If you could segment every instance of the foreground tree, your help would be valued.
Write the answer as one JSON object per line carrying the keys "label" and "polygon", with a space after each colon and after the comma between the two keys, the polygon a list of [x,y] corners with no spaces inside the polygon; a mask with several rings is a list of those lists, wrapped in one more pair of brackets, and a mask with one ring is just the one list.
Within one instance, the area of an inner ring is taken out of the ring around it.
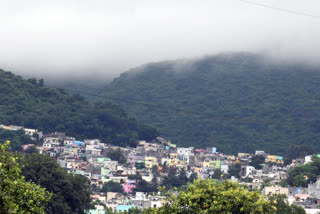
{"label": "foreground tree", "polygon": [[52,198],[47,205],[46,209],[46,213],[51,214],[57,213],[62,214],[66,213],[71,214],[81,214],[87,212],[85,211],[92,208],[90,193],[90,181],[85,177],[81,175],[76,175],[70,174],[64,169],[59,166],[55,160],[46,156],[37,154],[29,154],[21,157],[22,172],[28,182],[29,181],[33,182],[45,188],[49,191],[53,193]]}
{"label": "foreground tree", "polygon": [[289,203],[286,195],[280,194],[272,194],[274,195],[269,195],[268,198],[272,205],[276,207],[277,208],[276,213],[277,214],[306,214],[305,210],[301,207],[293,204],[294,205],[289,205]]}
{"label": "foreground tree", "polygon": [[189,184],[186,191],[181,191],[176,195],[173,194],[168,196],[167,201],[164,205],[158,209],[152,210],[156,213],[166,213],[187,214],[196,213],[200,214],[219,213],[232,213],[245,214],[249,213],[262,214],[276,213],[276,208],[258,192],[249,192],[249,190],[242,187],[235,183],[230,181],[226,181],[222,183],[218,183],[212,180],[206,179],[208,180],[195,180],[193,184]]}
{"label": "foreground tree", "polygon": [[21,171],[18,164],[17,165],[16,159],[12,153],[8,152],[9,142],[7,142],[3,145],[1,145],[0,154],[0,213],[8,213],[13,214],[17,213],[22,214],[36,213],[40,214],[45,213],[44,211],[46,203],[48,202],[51,196],[44,188],[41,188],[35,184],[25,181],[24,177],[21,175]]}

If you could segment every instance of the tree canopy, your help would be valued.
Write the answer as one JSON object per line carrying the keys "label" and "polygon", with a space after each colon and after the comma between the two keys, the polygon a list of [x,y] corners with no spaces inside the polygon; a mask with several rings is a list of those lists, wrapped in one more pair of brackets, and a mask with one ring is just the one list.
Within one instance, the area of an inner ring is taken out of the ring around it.
{"label": "tree canopy", "polygon": [[294,186],[303,187],[307,187],[309,182],[315,182],[317,179],[317,177],[320,173],[320,158],[316,156],[318,155],[313,155],[312,158],[312,162],[310,162],[306,164],[292,168],[288,171],[288,176],[287,181],[289,185]]}
{"label": "tree canopy", "polygon": [[8,151],[9,142],[4,143],[6,144],[1,144],[0,153],[0,213],[21,214],[30,214],[35,213],[44,214],[47,202],[51,199],[51,194],[44,189],[31,182],[27,182],[23,176],[22,177],[21,171],[14,155]]}
{"label": "tree canopy", "polygon": [[26,180],[34,183],[44,188],[48,191],[52,193],[52,197],[46,207],[46,213],[51,214],[59,213],[64,214],[79,214],[83,213],[92,207],[90,195],[91,194],[90,187],[90,180],[83,176],[79,175],[69,174],[66,170],[62,168],[57,164],[56,160],[46,156],[37,154],[27,154],[21,157],[20,163],[22,167],[22,174],[24,175]]}
{"label": "tree canopy", "polygon": [[288,146],[305,144],[314,146],[316,149],[320,149],[320,121],[320,94],[316,92],[320,90],[320,76],[319,67],[291,63],[281,64],[266,60],[262,55],[239,53],[237,54],[228,54],[202,58],[197,60],[183,61],[172,61],[147,64],[124,73],[107,85],[101,95],[118,99],[117,103],[122,105],[130,114],[146,124],[151,125],[158,129],[160,133],[178,145],[189,146],[207,147],[214,146],[224,153],[252,152],[260,150],[279,155],[285,155]]}
{"label": "tree canopy", "polygon": [[275,213],[276,207],[271,205],[271,203],[267,200],[258,192],[251,192],[243,187],[240,186],[236,183],[229,181],[225,181],[221,183],[208,179],[206,180],[195,180],[193,184],[189,184],[185,191],[181,191],[177,194],[172,194],[168,196],[166,203],[162,207],[155,209],[155,213],[163,213],[190,214],[196,213],[200,214],[219,213],[232,213],[247,214],[251,213],[260,214]]}
{"label": "tree canopy", "polygon": [[1,143],[3,143],[7,141],[10,141],[10,149],[13,151],[21,151],[22,149],[22,145],[27,144],[29,144],[38,143],[33,141],[32,140],[29,135],[25,135],[25,133],[23,130],[13,131],[8,130],[4,129],[0,129],[0,138],[2,142],[0,142]]}
{"label": "tree canopy", "polygon": [[47,132],[59,131],[66,132],[68,136],[73,136],[77,138],[100,138],[103,142],[126,146],[135,146],[138,140],[152,140],[158,136],[158,132],[154,129],[148,126],[139,123],[133,118],[129,118],[125,112],[120,106],[107,102],[101,102],[93,104],[89,104],[84,98],[76,94],[70,95],[62,90],[44,86],[43,80],[38,81],[34,79],[25,80],[21,77],[5,71],[0,70],[0,120],[2,124],[18,125],[36,129]]}
{"label": "tree canopy", "polygon": [[107,183],[103,184],[101,191],[106,193],[109,192],[116,192],[123,193],[124,191],[123,186],[119,183],[112,181],[108,181]]}
{"label": "tree canopy", "polygon": [[306,214],[305,210],[301,207],[293,204],[291,205],[289,205],[288,199],[286,195],[280,194],[273,194],[268,196],[268,200],[269,200],[271,204],[277,208],[276,213],[277,214]]}

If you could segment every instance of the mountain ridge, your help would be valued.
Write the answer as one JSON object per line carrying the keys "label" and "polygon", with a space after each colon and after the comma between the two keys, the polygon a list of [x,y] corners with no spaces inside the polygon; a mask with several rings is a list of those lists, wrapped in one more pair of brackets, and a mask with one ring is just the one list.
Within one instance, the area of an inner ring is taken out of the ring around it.
{"label": "mountain ridge", "polygon": [[[120,100],[132,99],[139,104],[116,101],[127,110],[130,115],[134,116],[145,123],[156,127],[162,134],[181,146],[216,146],[224,152],[232,152],[243,151],[252,152],[256,149],[264,149],[268,152],[284,154],[289,144],[310,144],[318,148],[317,142],[320,140],[319,127],[320,98],[319,93],[320,69],[315,66],[311,66],[298,63],[287,63],[275,62],[261,55],[245,53],[225,54],[193,60],[171,61],[147,64],[125,72],[105,87],[102,96],[115,97]],[[199,119],[185,113],[178,113],[174,109],[190,110],[230,118],[243,118],[249,121],[275,121],[274,124],[265,124],[232,120],[210,120],[206,118]],[[143,106],[143,103],[157,105],[170,106],[168,112],[164,113],[153,111],[151,106]],[[303,124],[303,131],[300,126],[294,124]],[[293,126],[280,125],[285,124],[293,124]]]}
{"label": "mountain ridge", "polygon": [[158,136],[157,130],[138,122],[133,118],[128,117],[125,111],[119,106],[109,102],[100,102],[93,104],[88,103],[84,98],[77,94],[70,95],[61,89],[55,89],[45,86],[43,80],[30,79],[26,80],[9,72],[0,70],[0,123],[7,124],[21,125],[30,128],[35,128],[46,132],[61,131],[81,139],[86,138],[99,138],[105,142],[124,146],[128,145],[135,146],[138,140],[151,140]]}

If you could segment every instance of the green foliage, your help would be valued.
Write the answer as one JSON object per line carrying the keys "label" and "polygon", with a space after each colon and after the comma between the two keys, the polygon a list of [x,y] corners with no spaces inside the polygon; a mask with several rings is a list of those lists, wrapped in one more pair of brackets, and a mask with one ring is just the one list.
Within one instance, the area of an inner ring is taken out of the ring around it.
{"label": "green foliage", "polygon": [[29,147],[25,150],[26,155],[27,154],[34,154],[32,153],[38,154],[39,152],[39,150],[33,146]]}
{"label": "green foliage", "polygon": [[278,184],[279,186],[284,187],[288,187],[288,184],[286,180],[281,180]]}
{"label": "green foliage", "polygon": [[130,174],[129,176],[128,174],[128,179],[131,180],[142,180],[142,177],[139,172],[135,172],[137,173],[134,175]]}
{"label": "green foliage", "polygon": [[[113,97],[118,99],[117,103],[122,105],[131,115],[135,116],[138,120],[157,128],[161,134],[169,138],[172,142],[185,147],[196,145],[200,147],[215,146],[223,153],[252,152],[262,149],[268,153],[284,155],[290,145],[309,144],[320,150],[320,121],[316,118],[320,118],[320,73],[318,68],[305,65],[289,64],[279,64],[266,61],[262,56],[246,54],[234,54],[209,57],[191,62],[174,61],[148,64],[125,73],[106,86],[102,95]],[[275,121],[275,123],[257,123],[252,121]],[[246,120],[231,120],[234,118],[241,118]]]}
{"label": "green foliage", "polygon": [[107,207],[106,204],[99,200],[97,200],[92,203],[93,206],[98,205],[103,206],[106,211]]}
{"label": "green foliage", "polygon": [[109,192],[116,192],[123,193],[124,191],[123,186],[119,183],[112,181],[108,181],[107,183],[103,184],[101,191],[106,193]]}
{"label": "green foliage", "polygon": [[241,165],[240,163],[236,163],[232,165],[231,166],[229,170],[229,175],[231,176],[235,176],[236,178],[240,178]]}
{"label": "green foliage", "polygon": [[6,141],[10,141],[10,149],[13,151],[21,151],[22,149],[22,145],[27,144],[38,143],[32,141],[29,135],[25,135],[25,133],[23,130],[13,131],[8,130],[4,129],[0,129],[0,137],[1,141],[0,143],[4,143]]}
{"label": "green foliage", "polygon": [[141,170],[145,169],[145,162],[136,162],[135,165],[136,169],[143,169]]}
{"label": "green foliage", "polygon": [[0,154],[0,213],[21,214],[31,214],[35,213],[44,214],[45,206],[50,199],[51,194],[47,192],[44,188],[41,188],[34,183],[26,182],[24,178],[21,174],[21,171],[14,155],[8,151],[9,142],[1,145]]}
{"label": "green foliage", "polygon": [[295,205],[289,205],[289,203],[286,195],[280,194],[273,194],[268,196],[268,200],[272,203],[271,204],[277,208],[276,213],[277,214],[304,214],[306,213],[304,209],[302,207]]}
{"label": "green foliage", "polygon": [[129,145],[134,146],[138,139],[145,140],[151,140],[158,136],[157,131],[150,127],[140,124],[134,118],[129,118],[122,108],[109,102],[97,103],[92,105],[85,101],[84,98],[78,95],[69,95],[62,90],[54,89],[44,86],[43,80],[38,81],[35,79],[24,80],[20,76],[16,76],[11,73],[0,70],[0,122],[4,124],[11,124],[24,126],[30,128],[35,128],[46,132],[57,131],[61,131],[65,132],[69,135],[79,138],[98,138],[102,140],[106,143],[111,143],[123,146]]}
{"label": "green foliage", "polygon": [[121,165],[122,164],[126,163],[126,159],[123,153],[120,148],[116,149],[110,149],[106,154],[107,157],[114,161],[118,161]]}
{"label": "green foliage", "polygon": [[144,180],[141,180],[137,183],[136,188],[132,189],[136,192],[157,192],[158,190],[157,186],[149,183],[148,182]]}
{"label": "green foliage", "polygon": [[186,191],[180,191],[177,195],[173,194],[168,196],[166,203],[161,207],[152,211],[159,214],[166,213],[187,214],[196,213],[200,214],[219,213],[237,213],[242,214],[251,213],[262,214],[275,213],[275,207],[271,205],[269,201],[265,200],[260,193],[248,190],[231,181],[227,181],[220,183],[210,180],[196,180],[193,184],[189,184]]}
{"label": "green foliage", "polygon": [[[320,158],[313,154],[312,158],[312,162],[299,166],[292,168],[288,171],[288,176],[287,181],[289,185],[294,186],[298,186],[305,187],[309,186],[307,184],[311,182],[315,182],[317,179],[317,175],[319,175],[320,173]],[[307,179],[305,177],[306,175]]]}
{"label": "green foliage", "polygon": [[160,185],[161,187],[165,186],[165,190],[169,190],[173,188],[180,188],[183,186],[188,184],[188,182],[193,182],[197,177],[197,175],[196,174],[192,174],[189,178],[187,177],[186,172],[183,168],[180,169],[172,167],[168,169],[170,170],[169,171],[168,176],[164,176]]}
{"label": "green foliage", "polygon": [[271,183],[272,179],[270,178],[266,178],[265,180],[264,178],[261,186],[261,190],[262,189],[267,186],[271,186]]}
{"label": "green foliage", "polygon": [[52,197],[50,201],[46,207],[46,213],[49,214],[59,213],[62,214],[66,213],[71,214],[79,214],[83,213],[92,207],[90,195],[91,194],[90,187],[90,181],[85,177],[81,175],[77,175],[69,174],[66,170],[62,168],[57,164],[56,160],[49,157],[37,154],[25,154],[20,160],[22,168],[22,173],[25,177],[26,180],[34,183],[43,187],[47,190],[52,193]]}
{"label": "green foliage", "polygon": [[287,153],[285,157],[285,164],[290,164],[293,159],[302,158],[303,158],[308,155],[312,155],[316,153],[316,151],[314,147],[309,145],[293,145],[291,146],[290,146]]}
{"label": "green foliage", "polygon": [[261,155],[256,155],[252,156],[252,157],[250,165],[255,167],[255,169],[262,169],[262,165],[265,161],[265,157]]}

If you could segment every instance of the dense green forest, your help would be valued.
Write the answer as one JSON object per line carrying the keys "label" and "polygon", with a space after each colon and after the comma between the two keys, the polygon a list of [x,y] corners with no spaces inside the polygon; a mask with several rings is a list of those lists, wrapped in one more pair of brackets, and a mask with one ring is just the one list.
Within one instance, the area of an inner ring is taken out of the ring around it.
{"label": "dense green forest", "polygon": [[123,106],[129,113],[140,121],[157,128],[161,134],[181,146],[193,146],[197,147],[216,146],[218,150],[226,153],[247,152],[252,152],[257,149],[276,154],[285,154],[289,146],[302,144],[313,145],[316,149],[320,149],[320,92],[320,68],[294,63],[280,63],[269,60],[260,55],[239,53],[213,56],[194,60],[181,60],[147,64],[124,73],[106,86],[101,94],[107,100],[112,100]]}
{"label": "dense green forest", "polygon": [[43,80],[30,79],[26,80],[9,72],[0,70],[0,124],[8,124],[24,126],[30,128],[35,128],[44,132],[57,131],[62,131],[70,135],[81,139],[86,138],[97,138],[101,139],[106,143],[110,143],[124,146],[129,145],[134,146],[138,139],[145,140],[153,140],[158,134],[156,130],[148,126],[139,123],[133,118],[129,118],[123,109],[117,105],[107,102],[102,102],[90,104],[79,95],[70,95],[63,91],[51,88],[45,86]]}

